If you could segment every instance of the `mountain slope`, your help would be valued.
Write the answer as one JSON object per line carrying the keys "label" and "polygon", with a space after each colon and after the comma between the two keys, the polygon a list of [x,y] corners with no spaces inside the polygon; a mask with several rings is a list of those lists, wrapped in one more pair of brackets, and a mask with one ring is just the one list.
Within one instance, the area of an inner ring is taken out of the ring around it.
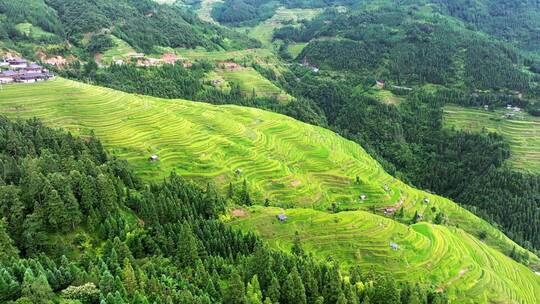
{"label": "mountain slope", "polygon": [[[359,265],[365,269],[372,267],[376,270],[391,274],[401,279],[415,279],[421,281],[431,282],[439,288],[447,291],[450,302],[461,303],[536,303],[540,301],[540,277],[525,267],[487,246],[461,229],[423,223],[407,226],[385,218],[361,211],[343,212],[334,215],[308,209],[288,209],[284,211],[278,208],[251,207],[245,217],[234,219],[230,224],[240,227],[245,231],[256,231],[275,248],[287,251],[292,246],[294,238],[299,237],[305,250],[321,259],[331,258],[347,265]],[[287,221],[282,223],[276,220],[276,215],[283,212],[287,215]],[[389,245],[394,241],[399,247],[394,251]]]}
{"label": "mountain slope", "polygon": [[[328,130],[304,124],[287,117],[251,108],[232,106],[217,106],[180,100],[169,100],[129,94],[60,79],[54,81],[30,85],[6,86],[1,93],[0,111],[11,117],[40,117],[50,126],[62,126],[84,136],[94,130],[113,154],[129,160],[135,165],[135,169],[147,179],[160,180],[173,170],[182,175],[203,181],[211,178],[224,188],[231,182],[236,188],[245,179],[256,200],[268,198],[272,205],[290,207],[302,206],[319,208],[376,210],[381,215],[383,207],[404,208],[404,220],[411,218],[417,211],[426,221],[433,220],[441,212],[448,220],[448,225],[458,226],[469,234],[468,238],[481,237],[493,248],[508,254],[516,245],[499,231],[449,200],[411,188],[387,174],[362,148]],[[148,162],[148,157],[155,152],[160,160],[154,163]],[[537,257],[518,249],[521,253],[527,255],[534,264],[538,261]],[[367,200],[360,201],[359,194],[367,194]],[[234,173],[239,168],[242,174]]]}

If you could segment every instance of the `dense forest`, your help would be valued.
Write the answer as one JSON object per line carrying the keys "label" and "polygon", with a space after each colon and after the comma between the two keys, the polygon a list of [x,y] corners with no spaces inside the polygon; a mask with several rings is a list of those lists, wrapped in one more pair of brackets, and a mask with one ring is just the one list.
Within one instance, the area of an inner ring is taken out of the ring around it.
{"label": "dense forest", "polygon": [[225,226],[218,218],[228,206],[246,196],[245,189],[234,189],[225,199],[210,185],[203,189],[174,174],[161,183],[145,185],[135,176],[126,162],[108,156],[96,137],[76,138],[68,133],[43,127],[38,120],[12,122],[0,117],[0,239],[3,245],[0,249],[0,300],[4,303],[56,303],[60,301],[79,301],[75,303],[295,303],[447,303],[445,295],[434,291],[432,287],[414,283],[399,283],[387,276],[356,267],[349,269],[340,268],[335,262],[319,262],[304,253],[301,239],[297,238],[289,253],[271,251],[253,234],[245,234]]}
{"label": "dense forest", "polygon": [[367,13],[362,12],[340,13],[333,11],[327,12],[300,27],[287,26],[275,31],[273,38],[288,41],[309,43],[299,56],[298,60],[319,68],[360,73],[387,80],[399,85],[416,85],[429,83],[475,90],[505,89],[513,91],[527,92],[534,91],[532,87],[535,79],[518,67],[526,62],[517,50],[508,45],[462,27],[449,18],[426,15],[416,7],[389,7],[383,6]]}
{"label": "dense forest", "polygon": [[271,17],[275,14],[277,8],[281,6],[288,8],[325,8],[337,5],[351,5],[357,2],[353,0],[268,0],[227,0],[214,6],[212,10],[212,14],[213,18],[221,23],[236,26],[254,25]]}

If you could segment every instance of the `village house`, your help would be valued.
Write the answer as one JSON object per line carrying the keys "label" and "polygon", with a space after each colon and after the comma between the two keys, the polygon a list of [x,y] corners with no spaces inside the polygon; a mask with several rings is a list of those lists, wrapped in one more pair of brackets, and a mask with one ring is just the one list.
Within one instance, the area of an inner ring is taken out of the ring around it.
{"label": "village house", "polygon": [[376,83],[376,87],[380,89],[384,89],[385,87],[385,81],[383,80],[377,80]]}
{"label": "village house", "polygon": [[287,216],[285,214],[281,213],[282,214],[279,214],[276,216],[277,218],[280,222],[285,222],[287,220]]}
{"label": "village house", "polygon": [[135,59],[141,59],[145,57],[146,56],[142,53],[131,53],[129,54],[130,58]]}
{"label": "village house", "polygon": [[389,215],[391,215],[395,213],[396,209],[392,207],[388,207],[384,209],[384,214]]}
{"label": "village house", "polygon": [[23,83],[30,83],[44,81],[54,78],[54,75],[48,72],[30,73],[23,72],[18,74],[14,77],[14,82]]}
{"label": "village house", "polygon": [[22,69],[27,67],[28,66],[28,62],[24,59],[18,58],[11,58],[13,59],[8,59],[9,67],[14,70]]}
{"label": "village house", "polygon": [[398,244],[392,242],[391,244],[390,242],[390,247],[394,250],[398,250],[399,248]]}
{"label": "village house", "polygon": [[17,74],[16,72],[11,70],[6,70],[8,71],[1,72],[0,75],[0,83],[5,84],[14,82],[14,78]]}
{"label": "village house", "polygon": [[149,158],[150,161],[153,162],[157,161],[158,159],[158,155],[154,154],[155,155],[151,155]]}
{"label": "village house", "polygon": [[364,201],[367,199],[367,195],[363,194],[361,196],[360,194],[360,198],[363,202]]}
{"label": "village house", "polygon": [[43,72],[43,68],[40,66],[34,63],[31,64],[24,68],[23,69],[25,73],[41,73]]}
{"label": "village house", "polygon": [[0,67],[5,67],[9,66],[9,62],[4,58],[0,58]]}

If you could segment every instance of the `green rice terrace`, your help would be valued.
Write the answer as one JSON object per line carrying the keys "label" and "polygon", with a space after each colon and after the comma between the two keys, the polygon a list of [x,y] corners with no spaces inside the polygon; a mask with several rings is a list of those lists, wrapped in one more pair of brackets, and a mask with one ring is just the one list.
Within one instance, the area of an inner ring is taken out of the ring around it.
{"label": "green rice terrace", "polygon": [[[345,139],[328,130],[302,123],[286,116],[256,109],[229,105],[219,106],[182,100],[169,100],[126,93],[58,78],[52,81],[28,85],[7,85],[0,92],[0,113],[13,118],[39,117],[49,126],[65,128],[80,136],[95,133],[113,155],[130,160],[136,171],[148,180],[161,180],[172,171],[196,181],[205,182],[210,179],[223,188],[232,183],[239,187],[246,180],[255,201],[259,203],[268,198],[272,206],[284,208],[311,208],[319,210],[287,209],[290,229],[281,229],[265,232],[265,226],[272,225],[278,209],[252,209],[247,217],[232,221],[245,228],[254,227],[277,247],[287,246],[295,230],[299,230],[307,247],[321,257],[331,254],[342,263],[378,264],[386,262],[401,276],[424,276],[441,284],[441,288],[456,286],[451,295],[457,299],[486,300],[523,303],[540,303],[540,277],[501,253],[509,253],[513,247],[523,250],[498,230],[451,201],[413,188],[392,177],[356,143]],[[334,204],[342,210],[367,210],[382,215],[385,211],[404,208],[405,218],[410,219],[416,211],[428,223],[441,210],[447,215],[450,228],[420,224],[409,227],[384,217],[360,211],[352,211],[331,215],[325,212]],[[402,247],[396,253],[387,249],[390,238]],[[337,243],[332,251],[318,240]],[[307,218],[320,221],[320,225],[308,226]],[[538,257],[529,254],[532,263],[539,263]],[[155,153],[159,159],[152,163],[148,158]],[[482,242],[474,237],[482,234],[486,236]],[[480,291],[482,287],[488,288],[486,292]]]}
{"label": "green rice terrace", "polygon": [[[445,123],[448,127],[475,132],[479,132],[485,130],[498,133],[507,139],[511,147],[511,157],[509,161],[514,167],[536,173],[540,173],[540,118],[534,117],[522,111],[518,112],[509,111],[505,109],[497,109],[493,111],[485,111],[484,109],[472,108],[466,108],[452,105],[445,107]],[[508,118],[504,117],[508,113],[512,113],[512,117]]]}
{"label": "green rice terrace", "polygon": [[[376,270],[390,273],[398,278],[432,282],[440,289],[446,290],[452,303],[538,303],[540,294],[540,279],[536,274],[458,228],[421,223],[407,226],[386,218],[361,211],[342,212],[337,214],[330,214],[309,209],[289,209],[284,211],[274,207],[252,207],[242,215],[232,220],[232,224],[240,227],[244,230],[255,231],[269,242],[270,246],[287,251],[291,249],[296,230],[301,240],[304,250],[324,259],[329,257],[348,265],[356,264],[366,268],[374,267]],[[286,213],[287,219],[284,223],[277,220],[275,215],[282,212]],[[390,243],[395,243],[396,249],[391,248]]]}

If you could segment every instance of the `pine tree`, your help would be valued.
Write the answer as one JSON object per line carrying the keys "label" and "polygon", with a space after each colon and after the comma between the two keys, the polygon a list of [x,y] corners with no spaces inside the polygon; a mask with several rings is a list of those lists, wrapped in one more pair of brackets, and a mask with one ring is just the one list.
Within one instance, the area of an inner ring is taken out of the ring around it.
{"label": "pine tree", "polygon": [[134,271],[128,258],[125,258],[123,264],[122,277],[122,281],[125,288],[128,294],[131,294],[136,291],[137,287],[137,282]]}
{"label": "pine tree", "polygon": [[246,292],[247,298],[247,302],[250,304],[262,304],[262,294],[257,276],[258,275],[254,275],[251,280],[248,284],[247,289],[247,294]]}
{"label": "pine tree", "polygon": [[0,302],[4,303],[10,300],[16,300],[18,297],[21,289],[18,282],[15,279],[9,272],[2,268],[0,268]]}
{"label": "pine tree", "polygon": [[307,303],[307,301],[305,293],[305,289],[301,278],[296,267],[293,268],[287,277],[287,279],[283,288],[281,298],[283,303],[299,304],[303,304]]}
{"label": "pine tree", "polygon": [[243,185],[241,195],[241,202],[243,205],[250,206],[252,205],[252,201],[249,193],[249,189],[247,184],[247,180],[245,179],[244,178]]}
{"label": "pine tree", "polygon": [[239,274],[235,270],[231,276],[228,282],[228,288],[226,294],[224,303],[237,304],[245,304],[246,302],[245,291],[244,284]]}
{"label": "pine tree", "polygon": [[100,291],[104,294],[106,294],[114,292],[115,288],[114,283],[114,278],[111,273],[108,270],[103,273],[99,282],[99,287]]}
{"label": "pine tree", "polygon": [[268,287],[266,295],[272,302],[277,303],[281,297],[280,286],[279,282],[276,276],[272,276],[269,287]]}
{"label": "pine tree", "polygon": [[197,242],[195,237],[188,224],[184,223],[181,227],[180,234],[177,245],[179,263],[181,267],[190,267],[194,266],[196,261],[198,258],[198,253]]}
{"label": "pine tree", "polygon": [[64,203],[60,197],[59,193],[53,189],[47,194],[45,202],[45,207],[47,211],[48,217],[48,222],[53,229],[60,229],[64,226],[66,222],[65,209]]}
{"label": "pine tree", "polygon": [[10,259],[15,258],[18,256],[18,252],[17,248],[13,245],[13,241],[12,240],[7,233],[5,227],[5,221],[4,219],[0,219],[0,245],[1,243],[0,250],[0,263],[8,263]]}
{"label": "pine tree", "polygon": [[338,298],[336,304],[347,304],[347,300],[344,293],[341,291],[338,296]]}
{"label": "pine tree", "polygon": [[22,287],[22,295],[30,299],[34,303],[39,304],[44,303],[42,304],[48,303],[51,298],[53,297],[53,293],[45,275],[41,274],[35,276],[31,269],[28,268],[25,272]]}
{"label": "pine tree", "polygon": [[293,245],[291,250],[294,255],[301,257],[303,257],[305,253],[301,245],[301,242],[300,237],[298,231],[295,231],[295,236],[293,241]]}

